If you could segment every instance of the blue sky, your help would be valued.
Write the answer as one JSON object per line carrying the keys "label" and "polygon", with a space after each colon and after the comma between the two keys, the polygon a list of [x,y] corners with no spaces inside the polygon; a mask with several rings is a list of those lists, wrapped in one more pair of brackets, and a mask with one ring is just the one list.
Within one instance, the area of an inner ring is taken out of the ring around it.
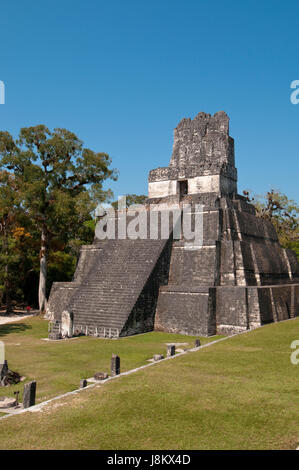
{"label": "blue sky", "polygon": [[220,110],[226,111],[231,119],[231,135],[235,138],[236,160],[239,177],[238,190],[249,189],[262,194],[274,186],[299,202],[298,165],[299,106],[290,103],[291,81],[299,79],[298,56],[299,7],[298,1],[261,1],[141,0],[98,0],[18,1],[1,3],[0,18],[0,79],[6,84],[6,104],[0,106],[0,129],[9,131],[16,137],[19,128],[42,123],[51,128],[64,127],[74,132],[93,150],[108,152],[120,173],[118,182],[109,184],[116,196],[125,193],[147,194],[147,177],[150,169],[168,165],[172,150],[173,129],[183,117],[194,117],[200,110],[213,114]]}

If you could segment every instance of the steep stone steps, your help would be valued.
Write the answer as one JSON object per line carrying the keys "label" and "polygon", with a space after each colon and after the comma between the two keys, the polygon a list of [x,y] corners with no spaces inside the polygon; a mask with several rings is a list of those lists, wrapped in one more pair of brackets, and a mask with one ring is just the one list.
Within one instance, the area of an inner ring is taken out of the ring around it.
{"label": "steep stone steps", "polygon": [[[121,332],[134,306],[138,300],[147,281],[156,265],[167,240],[107,240],[91,247],[83,248],[74,280],[80,283],[71,298],[67,309],[73,313],[75,328],[84,328],[89,325],[99,328],[113,328]],[[83,264],[81,257],[84,261],[84,269],[81,268]]]}

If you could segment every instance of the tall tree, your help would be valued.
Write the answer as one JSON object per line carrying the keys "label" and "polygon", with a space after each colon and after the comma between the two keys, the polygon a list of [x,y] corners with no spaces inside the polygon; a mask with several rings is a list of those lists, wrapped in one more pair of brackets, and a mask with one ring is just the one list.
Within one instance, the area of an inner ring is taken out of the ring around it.
{"label": "tall tree", "polygon": [[[146,199],[147,201],[148,196],[144,195],[128,194],[125,195],[126,201],[126,208],[128,208],[133,205],[138,204],[145,204]],[[119,201],[118,200],[111,203],[111,205],[116,211],[118,208],[118,203]]]}
{"label": "tall tree", "polygon": [[95,152],[83,146],[83,142],[73,133],[65,129],[56,128],[51,132],[44,124],[33,127],[21,128],[18,140],[14,140],[8,132],[0,132],[0,170],[5,169],[13,174],[21,183],[19,192],[22,200],[22,205],[40,235],[40,267],[39,290],[39,306],[41,313],[46,309],[46,302],[47,258],[50,240],[56,236],[66,237],[82,211],[82,204],[92,211],[99,202],[105,201],[109,192],[103,190],[103,183],[110,178],[114,180],[117,178],[117,172],[110,168],[111,160],[107,154]]}
{"label": "tall tree", "polygon": [[11,266],[18,259],[15,248],[17,241],[13,234],[17,226],[17,218],[19,210],[18,204],[19,202],[18,193],[19,187],[17,182],[13,175],[6,171],[0,171],[0,268],[0,289],[2,293],[4,293],[6,300],[6,313],[8,314],[12,313],[11,293],[11,282],[12,278],[11,273]]}

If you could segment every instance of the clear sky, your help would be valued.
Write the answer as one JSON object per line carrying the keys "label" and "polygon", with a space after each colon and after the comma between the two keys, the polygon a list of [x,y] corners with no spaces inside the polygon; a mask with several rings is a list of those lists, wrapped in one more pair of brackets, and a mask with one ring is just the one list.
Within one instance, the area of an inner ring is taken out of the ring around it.
{"label": "clear sky", "polygon": [[299,2],[290,0],[231,1],[171,0],[42,0],[0,2],[0,79],[6,84],[6,104],[0,106],[0,130],[9,130],[15,137],[20,127],[44,123],[50,128],[64,127],[74,132],[93,150],[107,152],[120,172],[118,182],[109,184],[116,196],[126,193],[147,194],[147,177],[150,169],[168,165],[173,145],[173,129],[183,117],[194,117],[200,110],[213,114],[220,110],[227,111],[231,120],[231,135],[235,138],[236,160],[239,177],[239,192],[248,189],[262,194],[274,186],[299,202],[298,159],[299,106],[290,103],[290,83],[299,78],[298,42],[299,38]]}

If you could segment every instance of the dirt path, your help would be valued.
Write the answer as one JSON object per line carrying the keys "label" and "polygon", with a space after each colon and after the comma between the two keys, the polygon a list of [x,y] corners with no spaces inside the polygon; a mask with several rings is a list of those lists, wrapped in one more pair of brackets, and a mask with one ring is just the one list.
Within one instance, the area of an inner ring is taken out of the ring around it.
{"label": "dirt path", "polygon": [[0,313],[0,325],[6,324],[8,323],[12,323],[34,316],[39,311],[30,311],[35,313],[26,314],[28,313],[17,313],[7,316],[9,315],[1,315]]}

